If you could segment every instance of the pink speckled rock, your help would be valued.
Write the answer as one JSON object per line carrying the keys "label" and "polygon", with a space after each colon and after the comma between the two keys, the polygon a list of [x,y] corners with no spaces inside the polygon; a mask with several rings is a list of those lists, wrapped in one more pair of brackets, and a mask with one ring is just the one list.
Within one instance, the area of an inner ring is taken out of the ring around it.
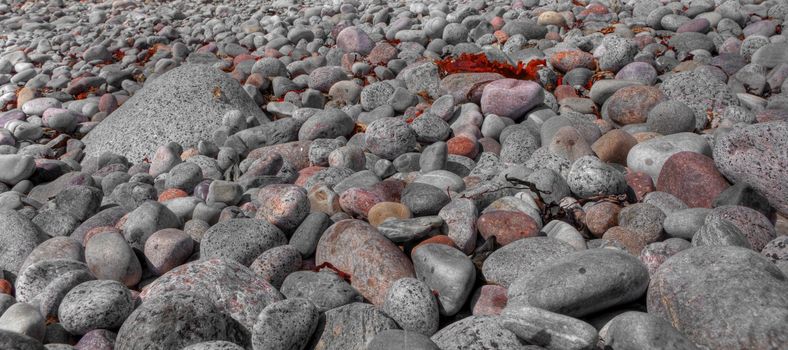
{"label": "pink speckled rock", "polygon": [[543,102],[545,96],[542,87],[538,84],[532,81],[528,81],[512,79],[500,79],[486,85],[483,91],[481,101],[481,109],[484,114],[492,114],[517,120],[521,119],[528,110]]}

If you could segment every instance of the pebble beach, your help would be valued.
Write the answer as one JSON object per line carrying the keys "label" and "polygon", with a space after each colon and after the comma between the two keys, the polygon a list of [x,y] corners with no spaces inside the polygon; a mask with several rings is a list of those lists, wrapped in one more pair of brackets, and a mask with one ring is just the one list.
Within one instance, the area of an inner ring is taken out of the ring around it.
{"label": "pebble beach", "polygon": [[786,349],[788,342],[788,78],[787,0],[303,0],[145,1],[0,0],[0,350],[649,350]]}

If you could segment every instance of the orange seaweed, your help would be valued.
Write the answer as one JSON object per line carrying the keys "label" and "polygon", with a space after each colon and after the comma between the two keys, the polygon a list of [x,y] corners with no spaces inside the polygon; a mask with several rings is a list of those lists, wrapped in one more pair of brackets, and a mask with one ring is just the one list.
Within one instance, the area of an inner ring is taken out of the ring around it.
{"label": "orange seaweed", "polygon": [[449,57],[435,62],[439,69],[440,73],[444,76],[457,73],[498,73],[505,77],[509,78],[525,80],[537,80],[539,68],[546,65],[546,60],[542,59],[533,59],[527,65],[520,61],[514,66],[507,63],[495,61],[490,61],[484,53],[478,53],[474,54],[463,53],[458,58]]}

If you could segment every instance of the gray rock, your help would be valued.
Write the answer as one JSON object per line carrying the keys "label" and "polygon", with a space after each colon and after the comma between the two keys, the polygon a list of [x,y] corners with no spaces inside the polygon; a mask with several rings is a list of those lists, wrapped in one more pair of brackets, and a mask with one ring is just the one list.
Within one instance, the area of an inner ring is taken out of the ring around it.
{"label": "gray rock", "polygon": [[132,313],[123,324],[118,332],[114,349],[122,350],[163,349],[179,349],[191,344],[208,341],[223,340],[249,347],[248,335],[239,323],[220,310],[207,298],[190,293],[180,292],[173,292],[146,301]]}
{"label": "gray rock", "polygon": [[131,293],[124,285],[115,281],[99,280],[85,282],[71,289],[63,299],[59,307],[58,316],[59,321],[69,333],[83,335],[92,329],[114,329],[120,327],[133,310],[134,306]]}
{"label": "gray rock", "polygon": [[360,94],[360,101],[361,105],[365,111],[370,111],[387,103],[388,99],[395,91],[395,87],[384,81],[377,82],[364,87]]}
{"label": "gray rock", "polygon": [[400,219],[390,218],[383,222],[376,227],[379,232],[394,243],[405,243],[414,241],[425,237],[430,233],[441,227],[444,222],[439,216],[424,216],[416,218]]}
{"label": "gray rock", "polygon": [[302,264],[302,258],[300,252],[295,248],[289,245],[282,245],[266,250],[261,254],[251,263],[250,268],[259,276],[270,283],[276,288],[280,288],[285,278],[290,274],[300,269]]}
{"label": "gray rock", "polygon": [[262,310],[255,323],[252,333],[252,349],[303,349],[310,339],[318,324],[319,313],[316,307],[308,300],[295,298],[272,303]]}
{"label": "gray rock", "polygon": [[[252,116],[259,120],[266,121],[267,117],[234,79],[214,68],[196,64],[185,64],[168,72],[151,82],[147,82],[144,88],[137,93],[92,130],[82,141],[86,144],[86,153],[97,155],[107,151],[123,155],[132,160],[139,160],[146,156],[152,155],[157,146],[173,141],[185,147],[196,146],[199,139],[210,140],[212,131],[221,125],[222,116],[229,110],[238,109],[245,115]],[[190,118],[181,118],[185,115]]]}
{"label": "gray rock", "polygon": [[703,225],[693,236],[692,241],[692,246],[737,246],[749,249],[753,248],[744,233],[732,223],[719,217],[713,217],[708,215]]}
{"label": "gray rock", "polygon": [[[788,285],[783,273],[766,258],[749,249],[730,246],[707,246],[688,249],[678,253],[663,263],[652,277],[648,293],[648,312],[669,321],[675,328],[699,346],[711,348],[777,348],[788,341],[788,324],[782,322],[788,315],[788,295],[783,292]],[[772,336],[763,337],[764,333]]]}
{"label": "gray rock", "polygon": [[402,330],[387,330],[378,333],[370,340],[366,349],[387,350],[440,350],[438,347],[429,337],[419,333]]}
{"label": "gray rock", "polygon": [[468,298],[475,282],[476,274],[475,267],[469,258],[460,251],[447,245],[439,244],[426,244],[415,249],[411,254],[417,278],[425,282],[432,289],[437,291],[441,315],[451,316],[458,313]]}
{"label": "gray rock", "polygon": [[526,275],[543,266],[548,265],[566,255],[575,251],[571,245],[553,238],[545,237],[533,237],[515,241],[498,249],[488,256],[483,265],[482,270],[485,280],[489,283],[493,283],[507,288],[520,277]]}
{"label": "gray rock", "polygon": [[26,155],[8,154],[0,155],[0,181],[9,185],[15,185],[21,181],[30,177],[35,170],[35,163],[33,157]]}
{"label": "gray rock", "polygon": [[332,222],[327,214],[319,212],[312,212],[307,216],[294,232],[290,238],[289,245],[292,246],[298,250],[304,258],[312,256],[316,249],[319,240],[323,233],[332,223]]}
{"label": "gray rock", "polygon": [[517,279],[508,290],[509,302],[510,306],[527,305],[574,317],[581,317],[606,308],[635,300],[644,294],[648,286],[649,277],[647,267],[635,257],[617,249],[589,249],[569,254],[528,274]]}
{"label": "gray rock", "polygon": [[628,311],[615,317],[606,325],[607,331],[605,342],[605,346],[611,349],[650,349],[654,350],[663,349],[667,350],[670,349],[694,350],[699,348],[681,333],[671,326],[668,321],[659,317],[647,313],[632,311]]}
{"label": "gray rock", "polygon": [[760,123],[741,128],[737,128],[725,135],[717,138],[715,142],[713,156],[715,164],[722,174],[735,183],[743,182],[748,184],[769,201],[769,204],[782,213],[788,213],[788,185],[784,180],[785,170],[788,166],[788,154],[784,151],[788,146],[788,123],[782,122]]}
{"label": "gray rock", "polygon": [[608,35],[610,36],[605,36],[601,44],[594,53],[598,60],[599,69],[616,72],[626,65],[632,62],[635,56],[638,52],[638,48],[634,41],[630,39],[622,38],[615,35]]}
{"label": "gray rock", "polygon": [[23,302],[19,302],[10,306],[0,317],[0,331],[11,331],[41,341],[44,337],[46,329],[45,320],[36,307],[32,305]]}
{"label": "gray rock", "polygon": [[144,245],[150,235],[159,230],[166,228],[178,228],[181,224],[180,220],[174,213],[161,203],[153,201],[146,201],[129,213],[123,227],[123,233],[127,241],[133,248],[141,251],[144,250]]}
{"label": "gray rock", "polygon": [[15,287],[17,301],[36,305],[43,316],[56,315],[58,307],[62,299],[71,288],[83,282],[94,279],[85,263],[62,259],[40,261],[25,269],[18,277]]}
{"label": "gray rock", "polygon": [[365,135],[366,147],[370,152],[382,158],[393,160],[398,156],[407,152],[414,148],[416,144],[416,134],[403,119],[395,118],[385,118],[374,121],[367,127]]}
{"label": "gray rock", "polygon": [[13,274],[21,273],[20,268],[27,257],[44,239],[30,220],[17,212],[12,210],[0,210],[0,227],[4,228],[0,232],[0,270],[8,271]]}
{"label": "gray rock", "polygon": [[207,342],[203,342],[190,345],[181,350],[243,350],[244,348],[234,343],[226,341],[209,341]]}
{"label": "gray rock", "polygon": [[328,272],[298,271],[287,276],[284,281],[280,290],[288,299],[299,298],[304,298],[310,301],[322,312],[355,302],[363,300],[359,293],[346,282],[334,273]]}
{"label": "gray rock", "polygon": [[73,231],[70,237],[85,245],[83,241],[87,232],[94,228],[102,226],[114,226],[127,212],[127,210],[119,206],[115,206],[104,209],[94,215],[90,218],[86,220]]}
{"label": "gray rock", "polygon": [[740,104],[738,99],[725,84],[708,75],[692,71],[687,71],[670,75],[664,79],[662,84],[659,86],[663,93],[670,99],[676,100],[685,104],[694,110],[696,121],[696,129],[704,129],[707,119],[707,111],[710,107],[710,110],[720,116],[727,106]]}
{"label": "gray rock", "polygon": [[164,187],[168,189],[174,188],[183,190],[190,194],[196,185],[200,183],[203,179],[203,173],[201,167],[197,164],[190,162],[184,162],[173,167],[169,172],[165,182]]}
{"label": "gray rock", "polygon": [[589,197],[597,195],[612,195],[624,193],[627,188],[627,184],[623,174],[612,166],[601,161],[597,158],[593,156],[585,156],[576,160],[572,165],[566,182],[573,193],[580,197]]}
{"label": "gray rock", "polygon": [[387,315],[397,322],[400,327],[405,330],[430,336],[438,330],[439,313],[438,304],[429,287],[423,282],[414,278],[403,278],[396,281],[390,288],[387,293],[382,309]]}
{"label": "gray rock", "polygon": [[783,42],[781,43],[770,43],[758,49],[752,56],[752,62],[763,66],[768,69],[773,68],[784,62],[788,61],[788,43]]}
{"label": "gray rock", "polygon": [[287,237],[276,227],[263,219],[232,219],[220,222],[206,231],[200,243],[200,255],[202,259],[219,258],[231,259],[248,266],[261,254],[271,248],[287,244]]}
{"label": "gray rock", "polygon": [[534,350],[538,347],[532,347],[528,346],[526,341],[519,339],[513,332],[503,327],[503,319],[496,316],[469,316],[451,324],[439,330],[431,339],[440,349],[445,350],[484,349]]}
{"label": "gray rock", "polygon": [[300,128],[298,132],[298,140],[302,141],[307,140],[312,140],[326,138],[335,138],[341,136],[347,136],[353,131],[355,124],[354,120],[344,112],[338,109],[327,109],[319,111],[307,119]]}
{"label": "gray rock", "polygon": [[506,307],[502,313],[502,321],[504,328],[510,330],[520,338],[532,344],[541,346],[547,349],[583,350],[592,348],[596,345],[598,338],[597,330],[589,324],[578,319],[529,306]]}
{"label": "gray rock", "polygon": [[676,237],[691,240],[695,233],[703,226],[705,218],[712,211],[707,208],[690,208],[673,212],[666,216],[665,220],[663,223],[663,228],[668,235],[672,237]]}
{"label": "gray rock", "polygon": [[46,350],[47,348],[38,340],[22,334],[20,334],[14,331],[0,330],[0,348],[12,350]]}
{"label": "gray rock", "polygon": [[473,201],[467,198],[456,198],[443,207],[438,214],[445,224],[445,229],[446,233],[463,253],[468,254],[472,253],[475,248],[477,237],[476,221],[478,217],[478,209]]}
{"label": "gray rock", "polygon": [[436,99],[441,96],[440,81],[441,79],[437,65],[431,62],[427,62],[423,63],[418,63],[409,65],[397,74],[397,80],[403,81],[409,91],[415,94],[426,92],[431,98]]}
{"label": "gray rock", "polygon": [[351,350],[367,350],[367,343],[379,333],[391,329],[398,329],[396,322],[372,305],[364,303],[354,303],[328,310],[321,319],[311,345],[319,349],[332,350],[346,349]]}
{"label": "gray rock", "polygon": [[666,135],[684,132],[692,132],[696,126],[694,111],[683,103],[675,100],[669,100],[660,103],[653,107],[648,113],[647,123],[651,131]]}
{"label": "gray rock", "polygon": [[54,198],[54,207],[71,215],[81,221],[83,221],[96,213],[101,203],[103,195],[102,191],[98,188],[87,186],[72,186],[64,189]]}

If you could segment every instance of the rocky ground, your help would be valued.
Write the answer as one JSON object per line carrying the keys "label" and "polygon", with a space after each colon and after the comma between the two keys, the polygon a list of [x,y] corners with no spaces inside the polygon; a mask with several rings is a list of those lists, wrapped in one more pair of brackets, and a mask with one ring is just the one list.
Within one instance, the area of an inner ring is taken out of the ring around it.
{"label": "rocky ground", "polygon": [[2,1],[0,14],[0,349],[256,349],[785,349],[788,338],[788,43],[781,30],[788,17],[786,0],[655,0],[293,1]]}

